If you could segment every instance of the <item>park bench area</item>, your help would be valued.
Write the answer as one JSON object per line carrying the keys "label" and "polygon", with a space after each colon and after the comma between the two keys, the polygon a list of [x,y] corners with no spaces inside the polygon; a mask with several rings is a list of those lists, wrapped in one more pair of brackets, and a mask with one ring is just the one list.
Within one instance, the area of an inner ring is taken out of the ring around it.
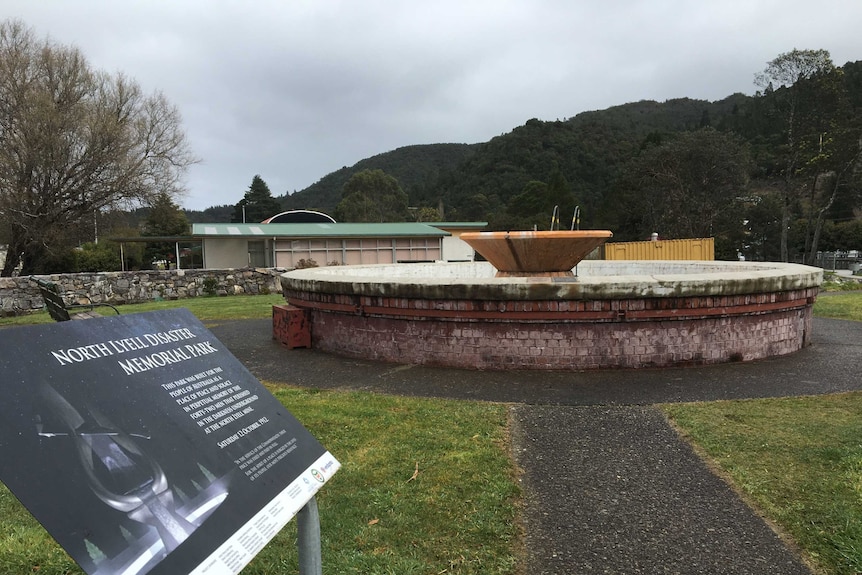
{"label": "park bench area", "polygon": [[102,316],[96,310],[97,306],[109,308],[119,315],[119,310],[113,305],[106,303],[95,303],[88,301],[84,303],[69,303],[57,284],[49,281],[31,276],[30,279],[35,282],[38,286],[48,312],[52,319],[58,322],[82,319],[88,319]]}

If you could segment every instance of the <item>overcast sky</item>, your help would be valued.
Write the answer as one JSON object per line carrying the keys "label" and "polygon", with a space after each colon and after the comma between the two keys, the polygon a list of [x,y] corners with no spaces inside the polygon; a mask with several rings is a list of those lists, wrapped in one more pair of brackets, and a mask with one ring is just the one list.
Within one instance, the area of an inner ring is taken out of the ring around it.
{"label": "overcast sky", "polygon": [[305,188],[329,173],[379,153],[414,144],[484,142],[532,119],[553,120],[643,99],[662,101],[680,97],[717,100],[736,92],[754,94],[753,78],[774,57],[795,48],[829,50],[836,65],[862,59],[862,2],[856,0],[472,0],[3,0],[0,18],[20,18],[40,35],[80,48],[94,67],[131,76],[148,92],[161,91],[180,110],[191,146],[202,162],[189,170],[182,206],[192,209],[239,202],[257,173],[266,181],[274,196]]}

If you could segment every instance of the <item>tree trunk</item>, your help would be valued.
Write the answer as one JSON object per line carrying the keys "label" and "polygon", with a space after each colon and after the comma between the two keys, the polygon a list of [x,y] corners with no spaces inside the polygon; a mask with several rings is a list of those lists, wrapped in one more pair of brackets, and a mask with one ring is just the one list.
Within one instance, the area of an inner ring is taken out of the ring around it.
{"label": "tree trunk", "polygon": [[20,273],[21,276],[44,273],[45,271],[45,263],[46,251],[43,244],[36,242],[28,242],[24,247],[21,258],[22,266]]}
{"label": "tree trunk", "polygon": [[818,224],[814,223],[815,220],[819,221],[822,216],[822,211],[815,209],[819,178],[821,178],[819,173],[814,176],[811,186],[809,196],[809,206],[805,220],[805,230],[802,263],[808,265],[812,265],[814,258],[813,254],[816,250],[816,243],[813,239],[814,234],[819,236],[814,231]]}
{"label": "tree trunk", "polygon": [[[788,239],[791,216],[790,203],[790,197],[789,190],[785,189],[783,196],[781,215],[780,246],[780,257],[782,262],[788,262],[789,260]],[[789,189],[789,182],[787,186]]]}
{"label": "tree trunk", "polygon": [[10,248],[7,253],[3,269],[0,272],[0,277],[12,277],[13,274],[20,261],[20,257],[18,253],[14,251]]}
{"label": "tree trunk", "polygon": [[807,261],[805,261],[806,265],[815,265],[816,261],[816,256],[823,223],[823,212],[820,212],[817,218],[812,236],[810,253],[808,255]]}
{"label": "tree trunk", "polygon": [[844,168],[841,173],[836,174],[832,173],[830,178],[832,187],[832,190],[828,201],[817,213],[811,245],[810,255],[808,265],[814,265],[820,237],[824,221],[825,215],[835,202],[839,188],[841,184],[843,175],[854,165],[858,155]]}
{"label": "tree trunk", "polygon": [[20,240],[12,240],[7,247],[7,253],[2,272],[0,272],[0,277],[12,277],[16,268],[20,264],[23,247]]}

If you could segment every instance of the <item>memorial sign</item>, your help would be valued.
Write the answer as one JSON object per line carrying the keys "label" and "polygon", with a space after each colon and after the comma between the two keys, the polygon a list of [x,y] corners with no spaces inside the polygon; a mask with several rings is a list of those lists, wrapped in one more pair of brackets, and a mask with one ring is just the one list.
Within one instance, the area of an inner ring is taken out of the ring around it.
{"label": "memorial sign", "polygon": [[0,478],[87,574],[172,575],[183,573],[206,575],[236,574],[284,526],[339,468],[339,463],[224,347],[188,310],[180,309],[0,330]]}

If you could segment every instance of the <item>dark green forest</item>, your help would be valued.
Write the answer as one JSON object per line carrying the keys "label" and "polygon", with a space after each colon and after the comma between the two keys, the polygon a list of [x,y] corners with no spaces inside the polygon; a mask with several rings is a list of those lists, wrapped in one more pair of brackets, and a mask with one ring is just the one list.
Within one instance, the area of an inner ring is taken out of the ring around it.
{"label": "dark green forest", "polygon": [[571,227],[575,206],[579,207],[581,228],[612,229],[615,241],[645,239],[654,231],[662,237],[716,237],[717,257],[734,258],[740,253],[749,259],[812,261],[817,250],[862,249],[862,186],[860,182],[860,139],[862,135],[862,61],[834,67],[824,51],[795,51],[778,56],[760,76],[764,86],[753,95],[735,94],[714,102],[681,98],[663,102],[643,101],[582,113],[563,121],[529,120],[512,131],[480,144],[441,144],[409,146],[375,156],[329,174],[305,190],[276,198],[285,209],[306,208],[335,214],[346,184],[354,174],[377,169],[396,179],[412,208],[436,208],[441,220],[488,221],[490,230],[549,228],[554,207],[559,206],[563,228]]}
{"label": "dark green forest", "polygon": [[432,197],[442,177],[451,173],[477,152],[481,145],[455,144],[433,144],[408,146],[362,160],[351,167],[344,167],[327,175],[307,188],[290,195],[286,195],[279,198],[285,209],[314,209],[333,214],[336,207],[342,199],[344,187],[353,175],[366,170],[381,170],[395,178],[411,199],[416,198],[418,203],[423,197]]}

